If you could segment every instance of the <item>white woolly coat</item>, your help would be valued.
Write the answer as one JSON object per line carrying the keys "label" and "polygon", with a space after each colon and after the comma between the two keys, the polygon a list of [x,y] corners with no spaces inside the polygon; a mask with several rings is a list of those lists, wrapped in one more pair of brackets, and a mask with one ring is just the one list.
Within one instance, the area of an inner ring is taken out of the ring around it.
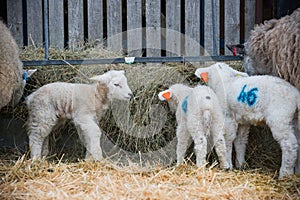
{"label": "white woolly coat", "polygon": [[[218,63],[206,68],[200,68],[194,73],[200,78],[202,73],[208,72],[208,84],[216,93],[220,99],[223,99],[222,105],[228,120],[226,125],[228,131],[235,135],[237,128],[237,124],[245,125],[256,124],[264,121],[270,128],[274,139],[278,141],[283,151],[282,160],[282,165],[280,171],[280,176],[292,174],[294,170],[297,154],[298,143],[294,134],[293,121],[295,115],[300,109],[300,95],[297,89],[287,82],[279,78],[265,75],[266,76],[256,76],[248,77],[247,74],[234,70],[224,63]],[[238,148],[237,154],[241,153],[240,158],[240,162],[244,162],[245,144],[246,146],[249,129],[246,127],[244,132],[239,141],[234,143],[242,146],[236,148]]]}
{"label": "white woolly coat", "polygon": [[89,84],[74,84],[59,82],[46,85],[42,87],[38,90],[27,97],[26,102],[30,111],[35,109],[35,116],[37,119],[41,119],[46,115],[52,115],[59,118],[75,119],[85,114],[90,115],[94,117],[98,116],[99,119],[101,113],[103,109],[107,109],[108,107],[107,102],[108,104],[108,89],[105,85],[100,83],[88,85]]}
{"label": "white woolly coat", "polygon": [[[48,136],[57,124],[62,124],[67,119],[72,119],[77,129],[80,138],[87,150],[87,158],[91,153],[95,159],[98,160],[102,159],[102,153],[100,147],[100,139],[101,133],[98,124],[101,113],[108,108],[108,90],[107,86],[100,82],[92,85],[82,84],[74,84],[57,82],[46,85],[41,88],[27,97],[26,102],[28,109],[29,116],[28,121],[28,133],[31,150],[31,158],[39,158],[48,154]],[[93,143],[99,141],[97,145]]]}
{"label": "white woolly coat", "polygon": [[101,75],[91,78],[97,83],[91,85],[87,84],[82,84],[60,83],[62,82],[53,83],[43,86],[26,98],[29,116],[28,121],[28,128],[29,144],[31,148],[31,158],[41,158],[42,155],[48,155],[48,136],[51,132],[54,126],[66,119],[72,119],[75,125],[80,138],[87,150],[86,158],[92,155],[95,160],[102,160],[102,151],[100,145],[101,130],[98,125],[102,112],[108,108],[108,101],[114,99],[129,100],[132,94],[123,71],[115,71],[113,70]]}
{"label": "white woolly coat", "polygon": [[[222,168],[228,169],[230,167],[227,161],[226,150],[224,135],[224,117],[216,95],[209,87],[203,86],[198,86],[193,88],[180,84],[174,84],[167,91],[171,92],[172,97],[169,101],[169,106],[176,110],[177,129],[176,132],[178,140],[177,149],[177,164],[180,164],[183,160],[186,151],[188,147],[190,138],[193,139],[195,146],[195,151],[197,162],[197,166],[201,167],[201,166],[205,165],[207,152],[212,150],[215,146],[220,162],[221,169]],[[161,100],[165,100],[161,96],[162,92],[159,95]]]}

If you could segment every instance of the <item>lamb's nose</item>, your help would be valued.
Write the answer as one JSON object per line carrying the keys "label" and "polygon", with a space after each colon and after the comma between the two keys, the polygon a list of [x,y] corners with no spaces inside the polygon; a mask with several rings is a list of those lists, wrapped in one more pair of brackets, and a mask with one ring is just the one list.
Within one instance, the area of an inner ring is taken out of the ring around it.
{"label": "lamb's nose", "polygon": [[134,96],[133,95],[132,93],[128,93],[128,95],[130,98]]}

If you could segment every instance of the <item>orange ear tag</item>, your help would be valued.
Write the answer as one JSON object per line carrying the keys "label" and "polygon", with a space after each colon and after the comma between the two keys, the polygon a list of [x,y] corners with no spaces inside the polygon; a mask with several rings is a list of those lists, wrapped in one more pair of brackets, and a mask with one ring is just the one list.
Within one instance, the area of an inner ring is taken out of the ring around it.
{"label": "orange ear tag", "polygon": [[200,74],[201,79],[206,83],[208,83],[208,72],[204,72]]}
{"label": "orange ear tag", "polygon": [[169,91],[162,94],[163,99],[164,98],[168,101],[169,101],[171,97],[171,93]]}

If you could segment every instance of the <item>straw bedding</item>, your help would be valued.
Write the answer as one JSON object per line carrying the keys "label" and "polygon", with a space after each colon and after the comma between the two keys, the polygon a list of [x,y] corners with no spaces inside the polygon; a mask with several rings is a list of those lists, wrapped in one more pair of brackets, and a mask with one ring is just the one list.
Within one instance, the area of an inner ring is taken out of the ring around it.
{"label": "straw bedding", "polygon": [[[111,69],[125,69],[128,77],[129,85],[134,93],[134,98],[129,105],[115,107],[118,102],[112,104],[112,111],[107,112],[100,124],[105,136],[122,151],[111,151],[103,162],[84,162],[84,149],[80,143],[75,129],[70,122],[54,131],[50,139],[50,156],[45,160],[38,162],[32,162],[28,157],[28,150],[21,151],[17,148],[11,149],[0,148],[0,199],[60,199],[64,198],[81,199],[183,199],[189,198],[218,199],[296,199],[300,197],[300,178],[296,176],[280,180],[277,179],[277,171],[280,166],[281,151],[278,145],[273,139],[268,128],[252,127],[246,154],[246,159],[248,166],[246,170],[222,171],[217,167],[215,154],[209,155],[210,162],[206,170],[198,169],[194,164],[195,160],[191,147],[187,156],[187,163],[178,167],[171,167],[175,164],[167,159],[174,150],[170,148],[170,152],[160,152],[159,159],[153,157],[143,158],[144,153],[158,150],[173,141],[175,136],[175,117],[170,111],[167,105],[158,101],[157,94],[172,84],[180,82],[196,85],[199,81],[193,74],[196,67],[188,63],[154,65],[145,64],[125,65],[72,66],[68,64],[61,66],[55,66],[37,67],[38,69],[25,89],[24,96],[26,96],[44,84],[58,81],[87,83],[87,78]],[[118,57],[122,54],[96,48],[92,45],[81,49],[60,51],[51,49],[50,53],[51,59],[72,59],[114,57]],[[15,108],[6,107],[1,110],[2,115],[14,117],[26,121],[27,112],[24,104],[20,104]],[[43,50],[27,48],[23,50],[21,56],[22,60],[43,59]],[[129,112],[131,121],[124,128],[117,124],[115,113],[124,113]],[[160,113],[154,113],[157,103],[166,111],[160,117],[167,119],[161,128],[160,118],[154,118]],[[150,127],[155,134],[143,136]],[[230,63],[237,68],[241,67],[241,62]],[[107,140],[103,140],[103,146],[107,145]],[[125,152],[130,152],[137,157],[132,156]]]}
{"label": "straw bedding", "polygon": [[32,162],[24,157],[22,157],[14,162],[2,160],[1,172],[0,195],[1,199],[107,199],[248,199],[295,199],[299,198],[300,179],[296,177],[280,180],[276,180],[275,175],[265,173],[260,170],[236,171],[225,172],[213,167],[209,168],[205,171],[190,164],[177,167],[161,168],[151,171],[147,171],[147,169],[127,166],[121,168],[105,161],[101,162],[85,162],[81,161],[74,163],[70,163],[58,161],[57,163],[44,161],[38,162]]}

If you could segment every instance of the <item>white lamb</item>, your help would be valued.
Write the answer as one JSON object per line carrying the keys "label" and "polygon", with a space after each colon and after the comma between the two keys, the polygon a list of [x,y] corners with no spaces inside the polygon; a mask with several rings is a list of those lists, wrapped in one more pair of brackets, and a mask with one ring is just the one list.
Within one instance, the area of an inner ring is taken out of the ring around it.
{"label": "white lamb", "polygon": [[196,156],[196,163],[198,167],[204,166],[206,163],[206,158],[208,147],[215,147],[220,163],[220,168],[227,169],[230,167],[227,161],[226,153],[226,149],[224,137],[224,118],[216,94],[208,87],[204,86],[200,86],[193,88],[180,84],[175,84],[168,89],[159,93],[159,99],[163,101],[166,100],[169,104],[171,109],[176,110],[177,129],[176,133],[178,141],[177,146],[177,164],[179,165],[183,161],[185,153],[190,143],[190,139],[192,138],[195,146],[194,149]]}
{"label": "white lamb", "polygon": [[[226,128],[227,134],[235,136],[239,124],[238,137],[234,143],[237,155],[237,162],[241,166],[245,161],[244,157],[249,130],[249,125],[264,122],[270,127],[273,137],[280,145],[282,152],[282,162],[279,174],[279,177],[293,174],[296,161],[298,144],[294,133],[293,122],[296,113],[300,108],[300,94],[297,89],[287,82],[279,78],[270,76],[252,76],[250,77],[246,74],[233,69],[224,63],[217,63],[209,67],[196,69],[195,75],[202,78],[216,93],[219,99],[223,99],[222,105],[226,114]],[[228,154],[231,160],[232,143],[227,143]],[[298,162],[296,168],[296,172],[299,167],[299,155],[298,153]],[[299,118],[300,112],[297,113]]]}
{"label": "white lamb", "polygon": [[55,125],[62,122],[67,119],[72,119],[75,125],[80,138],[87,150],[86,157],[92,156],[94,160],[102,160],[102,151],[100,145],[101,132],[98,123],[102,114],[108,107],[108,103],[113,99],[128,100],[132,97],[132,93],[127,83],[124,71],[117,71],[113,70],[90,79],[96,82],[95,84],[75,84],[58,82],[45,85],[27,97],[26,101],[29,113],[28,126],[29,145],[30,145],[32,158],[40,158],[48,154],[48,136]]}

